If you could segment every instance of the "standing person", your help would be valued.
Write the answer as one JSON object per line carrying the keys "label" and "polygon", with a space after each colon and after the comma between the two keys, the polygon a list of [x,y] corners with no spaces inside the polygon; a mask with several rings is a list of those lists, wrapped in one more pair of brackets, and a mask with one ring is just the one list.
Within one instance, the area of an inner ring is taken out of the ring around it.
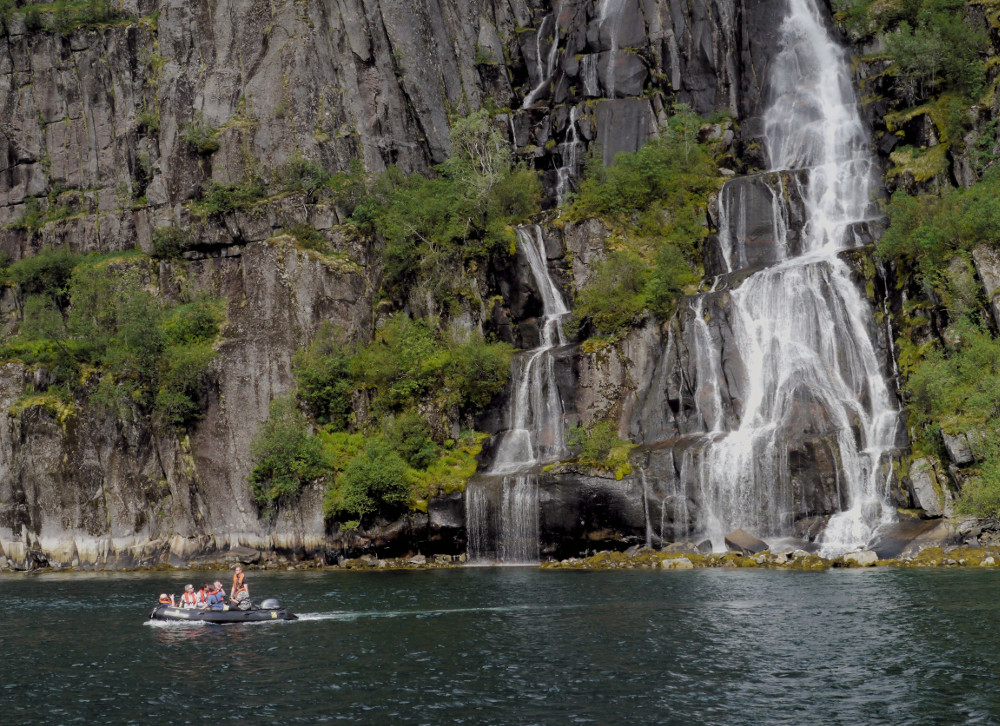
{"label": "standing person", "polygon": [[239,591],[243,589],[247,589],[245,582],[245,575],[243,572],[241,565],[236,565],[234,572],[232,586],[230,592],[230,596],[232,600],[235,600]]}

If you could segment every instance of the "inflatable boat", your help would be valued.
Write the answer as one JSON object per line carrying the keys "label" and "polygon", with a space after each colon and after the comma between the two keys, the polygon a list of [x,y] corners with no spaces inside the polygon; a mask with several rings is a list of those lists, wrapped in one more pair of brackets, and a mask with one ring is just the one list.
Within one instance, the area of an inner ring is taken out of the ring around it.
{"label": "inflatable boat", "polygon": [[177,607],[169,605],[158,605],[150,612],[150,619],[180,622],[204,622],[221,624],[255,622],[279,620],[298,620],[297,616],[281,606],[276,599],[270,598],[263,601],[259,607],[255,606],[249,610],[230,609],[226,611]]}

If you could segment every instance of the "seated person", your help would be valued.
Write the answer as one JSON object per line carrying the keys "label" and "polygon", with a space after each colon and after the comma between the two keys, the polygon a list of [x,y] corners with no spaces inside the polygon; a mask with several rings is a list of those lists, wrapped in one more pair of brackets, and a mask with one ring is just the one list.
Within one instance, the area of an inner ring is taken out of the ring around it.
{"label": "seated person", "polygon": [[168,595],[164,593],[159,596],[159,605],[175,606],[174,594]]}
{"label": "seated person", "polygon": [[225,610],[225,594],[220,581],[215,581],[213,588],[208,592],[207,600],[208,608],[212,610]]}
{"label": "seated person", "polygon": [[252,603],[246,586],[242,586],[232,598],[236,609],[243,610],[248,610],[252,609]]}
{"label": "seated person", "polygon": [[181,607],[190,609],[199,607],[198,600],[192,584],[187,584],[181,598]]}
{"label": "seated person", "polygon": [[206,583],[196,592],[198,607],[203,609],[209,607],[208,599],[211,586]]}

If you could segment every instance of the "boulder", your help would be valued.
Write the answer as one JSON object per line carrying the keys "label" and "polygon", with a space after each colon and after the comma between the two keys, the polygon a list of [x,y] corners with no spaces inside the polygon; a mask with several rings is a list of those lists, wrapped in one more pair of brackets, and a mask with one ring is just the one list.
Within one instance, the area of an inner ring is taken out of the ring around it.
{"label": "boulder", "polygon": [[[697,554],[702,553],[698,545],[692,542],[674,542],[663,547],[662,551],[666,553],[679,554]],[[712,551],[710,547],[708,551]]]}
{"label": "boulder", "polygon": [[942,439],[949,458],[951,462],[957,465],[964,465],[971,464],[975,460],[966,434],[962,433],[951,436],[942,430]]}
{"label": "boulder", "polygon": [[933,517],[942,516],[943,510],[938,496],[937,479],[935,469],[930,459],[923,457],[913,461],[910,467],[909,476],[912,494],[921,509]]}
{"label": "boulder", "polygon": [[744,530],[739,529],[729,533],[725,537],[725,543],[728,548],[732,550],[738,551],[745,556],[757,554],[768,550],[768,544],[750,534]]}
{"label": "boulder", "polygon": [[670,558],[662,560],[659,566],[664,569],[693,569],[694,567],[692,561],[685,557],[681,557],[677,558]]}
{"label": "boulder", "polygon": [[878,560],[878,556],[875,552],[868,550],[848,553],[843,556],[844,562],[860,567],[867,567],[874,566]]}
{"label": "boulder", "polygon": [[989,245],[980,245],[973,250],[972,254],[975,267],[985,290],[987,298],[990,300],[992,313],[996,324],[1000,328],[1000,252]]}

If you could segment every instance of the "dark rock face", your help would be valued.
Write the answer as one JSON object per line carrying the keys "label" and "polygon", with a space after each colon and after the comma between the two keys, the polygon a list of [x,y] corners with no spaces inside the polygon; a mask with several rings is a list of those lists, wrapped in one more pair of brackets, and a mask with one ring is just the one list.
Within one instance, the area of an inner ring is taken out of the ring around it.
{"label": "dark rock face", "polygon": [[617,481],[612,477],[566,471],[542,477],[539,483],[539,519],[540,555],[545,558],[560,559],[590,550],[625,549],[629,546],[645,543],[645,517],[641,486],[633,479]]}

